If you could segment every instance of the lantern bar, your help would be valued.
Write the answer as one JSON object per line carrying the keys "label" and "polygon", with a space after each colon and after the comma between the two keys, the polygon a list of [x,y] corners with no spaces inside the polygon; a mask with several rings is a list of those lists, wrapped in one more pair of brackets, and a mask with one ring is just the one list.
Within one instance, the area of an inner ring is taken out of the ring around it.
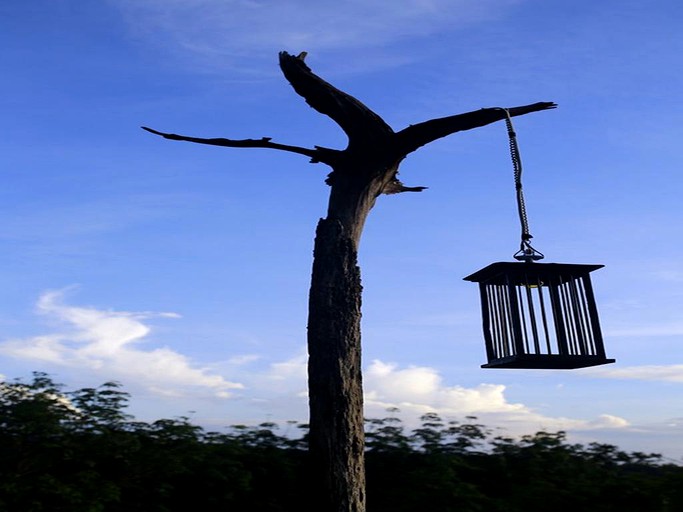
{"label": "lantern bar", "polygon": [[604,266],[598,265],[521,262],[498,262],[490,265],[464,278],[466,280],[479,283],[480,288],[484,335],[488,362],[481,368],[571,369],[612,363],[616,360],[606,358],[599,320],[589,273]]}

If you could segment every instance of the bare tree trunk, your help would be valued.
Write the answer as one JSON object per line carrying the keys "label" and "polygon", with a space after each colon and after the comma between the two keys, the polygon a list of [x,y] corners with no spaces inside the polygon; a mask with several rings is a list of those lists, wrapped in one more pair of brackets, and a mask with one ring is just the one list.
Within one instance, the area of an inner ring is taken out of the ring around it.
{"label": "bare tree trunk", "polygon": [[309,303],[308,338],[308,377],[310,420],[310,450],[312,463],[315,510],[321,512],[365,512],[364,429],[362,376],[361,371],[361,301],[362,291],[360,270],[357,264],[358,246],[365,221],[381,188],[381,180],[367,178],[381,173],[353,173],[339,169],[332,185],[327,218],[320,220],[316,231],[313,267]]}
{"label": "bare tree trunk", "polygon": [[[309,362],[310,450],[312,465],[311,487],[315,512],[365,512],[364,435],[360,321],[362,288],[357,260],[358,246],[365,221],[379,194],[420,191],[426,187],[406,187],[397,179],[399,164],[408,154],[433,141],[457,132],[483,126],[507,117],[502,108],[489,108],[421,122],[396,132],[379,116],[355,98],[337,89],[313,73],[304,62],[305,52],[295,57],[283,51],[280,55],[280,67],[294,89],[313,108],[335,121],[349,137],[349,144],[343,151],[317,146],[311,149],[272,142],[270,138],[252,139],[200,138],[161,132],[148,128],[143,129],[167,139],[234,148],[266,148],[296,153],[309,157],[312,163],[323,163],[334,169],[326,181],[331,187],[327,217],[319,222],[316,235],[309,303],[308,339]],[[509,115],[514,116],[555,108],[555,103],[541,102],[508,109]]]}
{"label": "bare tree trunk", "polygon": [[310,450],[312,463],[315,510],[322,512],[364,512],[365,506],[364,436],[360,322],[361,318],[361,282],[355,245],[338,219],[321,219],[318,225],[315,242],[313,268],[309,302],[308,345],[309,358],[308,365],[310,421]]}

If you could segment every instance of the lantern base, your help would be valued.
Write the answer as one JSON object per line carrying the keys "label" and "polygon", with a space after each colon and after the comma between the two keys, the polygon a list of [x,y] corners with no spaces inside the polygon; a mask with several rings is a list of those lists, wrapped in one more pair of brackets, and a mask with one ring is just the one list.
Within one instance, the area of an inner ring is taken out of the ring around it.
{"label": "lantern base", "polygon": [[498,368],[521,369],[574,369],[614,363],[616,359],[609,359],[601,356],[579,355],[534,354],[525,354],[523,355],[516,355],[493,360],[488,363],[480,366],[483,368]]}

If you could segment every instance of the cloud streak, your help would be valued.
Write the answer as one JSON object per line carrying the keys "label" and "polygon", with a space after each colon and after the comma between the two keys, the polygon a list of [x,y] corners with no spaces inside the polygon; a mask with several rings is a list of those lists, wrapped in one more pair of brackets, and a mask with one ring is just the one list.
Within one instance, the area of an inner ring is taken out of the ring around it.
{"label": "cloud streak", "polygon": [[380,0],[370,2],[363,0],[322,0],[315,2],[304,0],[281,1],[266,0],[114,0],[113,4],[119,8],[135,32],[158,39],[160,35],[175,49],[190,54],[223,61],[232,57],[258,57],[264,54],[271,57],[274,50],[287,49],[291,51],[312,50],[319,52],[381,47],[413,38],[420,38],[463,27],[475,22],[498,16],[509,6],[516,4],[519,0]]}
{"label": "cloud streak", "polygon": [[435,412],[444,417],[457,419],[467,416],[476,416],[486,424],[495,425],[504,429],[508,434],[517,435],[526,434],[540,429],[553,430],[593,431],[607,429],[620,429],[630,426],[626,419],[610,414],[602,414],[590,420],[546,416],[521,403],[510,403],[505,395],[506,387],[500,384],[483,383],[473,387],[453,386],[444,385],[441,377],[435,369],[428,367],[416,367],[400,368],[396,365],[375,360],[365,371],[366,414],[372,416],[382,415],[387,408],[396,407],[402,411],[408,421],[427,412]]}
{"label": "cloud streak", "polygon": [[366,371],[367,400],[369,404],[392,402],[400,408],[422,409],[424,413],[428,410],[438,410],[445,413],[468,415],[484,412],[519,412],[527,409],[521,404],[511,404],[506,401],[504,395],[505,386],[494,384],[481,384],[473,388],[466,388],[459,386],[444,386],[441,377],[433,368],[416,366],[400,369],[396,365],[374,360]]}
{"label": "cloud streak", "polygon": [[590,373],[598,377],[616,379],[653,381],[683,383],[683,364],[676,364],[672,365],[647,365],[618,368],[613,368],[595,369]]}
{"label": "cloud streak", "polygon": [[153,317],[175,318],[179,316],[171,313],[104,311],[89,307],[78,307],[65,304],[63,300],[64,291],[52,291],[42,294],[37,305],[38,312],[60,322],[64,327],[60,332],[23,339],[10,340],[0,344],[0,353],[11,357],[69,367],[91,369],[125,382],[133,381],[141,384],[151,391],[160,394],[178,394],[194,389],[210,390],[215,397],[224,398],[231,396],[232,390],[244,388],[242,384],[228,381],[221,376],[211,373],[208,369],[196,366],[185,356],[167,347],[147,348],[141,346],[152,330],[143,321]]}
{"label": "cloud streak", "polygon": [[[239,390],[239,398],[279,417],[289,419],[294,409],[305,415],[307,356],[302,352],[290,359],[269,362],[263,367],[264,358],[257,354],[236,355],[224,362],[223,374],[228,373],[241,382],[228,381],[216,371],[195,364],[185,356],[167,347],[152,348],[148,346],[152,330],[147,321],[152,318],[177,318],[175,313],[133,312],[117,311],[69,305],[64,300],[64,290],[43,293],[37,303],[37,311],[51,320],[56,320],[59,327],[52,333],[21,339],[10,340],[0,344],[0,354],[34,362],[91,371],[122,382],[126,385],[142,386],[157,397],[177,399],[200,396],[208,404],[216,405]],[[401,366],[375,359],[364,370],[365,408],[366,417],[382,417],[388,408],[399,407],[408,426],[413,426],[419,416],[428,412],[435,412],[448,419],[460,419],[466,416],[477,416],[481,422],[503,428],[507,435],[519,435],[542,429],[587,432],[628,429],[630,425],[626,419],[606,412],[592,419],[580,419],[547,416],[522,403],[509,401],[503,384],[483,383],[470,387],[446,384],[436,369],[424,366]],[[683,365],[668,367],[649,367],[603,371],[599,376],[615,378],[663,379],[683,382]]]}
{"label": "cloud streak", "polygon": [[[629,421],[616,415],[605,413],[591,419],[580,419],[546,416],[521,403],[510,402],[506,395],[506,387],[500,384],[484,383],[471,387],[445,384],[441,376],[435,368],[421,366],[401,367],[395,364],[374,359],[364,370],[365,416],[371,418],[384,417],[390,408],[398,408],[406,425],[412,428],[416,426],[419,416],[432,411],[447,419],[461,419],[467,416],[475,416],[485,424],[500,427],[508,435],[521,435],[540,430],[586,432],[627,429],[630,425]],[[278,408],[286,394],[290,399],[284,402],[291,408],[294,401],[303,402],[307,395],[300,390],[305,389],[306,356],[298,356],[282,362],[271,364],[266,372],[255,377],[249,388],[259,387],[257,380],[262,382],[261,393],[277,393],[277,400],[266,400],[262,402],[266,407]],[[277,410],[276,417],[288,413]],[[277,386],[267,387],[262,384]]]}
{"label": "cloud streak", "polygon": [[605,334],[612,337],[659,337],[678,336],[683,335],[683,322],[673,321],[675,322],[663,322],[641,325],[630,327],[626,327],[618,329],[608,329]]}

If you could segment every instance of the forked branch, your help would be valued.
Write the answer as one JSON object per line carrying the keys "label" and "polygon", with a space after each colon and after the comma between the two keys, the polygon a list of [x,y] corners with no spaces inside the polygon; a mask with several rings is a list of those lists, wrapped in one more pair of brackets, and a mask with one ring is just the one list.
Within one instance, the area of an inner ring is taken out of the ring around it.
{"label": "forked branch", "polygon": [[339,125],[349,138],[349,150],[359,146],[365,147],[386,142],[394,132],[390,126],[378,115],[357,99],[336,88],[315,74],[311,70],[304,62],[305,53],[295,57],[285,52],[280,52],[279,59],[281,70],[294,89],[312,108],[329,117]]}
{"label": "forked branch", "polygon": [[[304,62],[305,51],[296,57],[282,51],[279,56],[280,67],[293,88],[311,107],[335,121],[348,136],[349,142],[347,149],[339,150],[317,146],[312,149],[296,146],[275,143],[269,138],[236,140],[223,138],[201,138],[161,132],[147,127],[142,127],[147,131],[167,139],[233,148],[268,148],[300,154],[309,157],[312,163],[324,163],[332,167],[334,176],[351,173],[356,177],[360,171],[369,181],[385,174],[386,183],[382,189],[383,194],[420,190],[424,187],[405,187],[396,178],[398,165],[403,158],[424,145],[457,132],[474,129],[506,118],[503,108],[486,108],[461,114],[425,121],[396,132],[378,115],[357,99],[338,89],[312,72]],[[554,108],[557,104],[550,102],[539,102],[532,104],[507,109],[512,117]],[[327,184],[332,184],[331,175]]]}

